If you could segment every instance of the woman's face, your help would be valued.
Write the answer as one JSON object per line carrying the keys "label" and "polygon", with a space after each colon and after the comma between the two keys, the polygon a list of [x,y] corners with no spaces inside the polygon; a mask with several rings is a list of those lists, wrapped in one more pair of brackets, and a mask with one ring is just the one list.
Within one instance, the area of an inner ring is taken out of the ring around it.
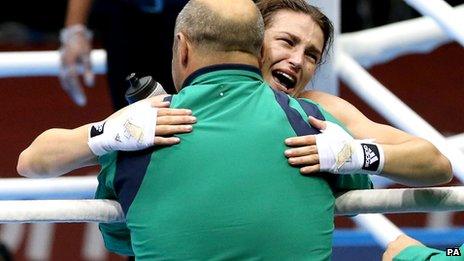
{"label": "woman's face", "polygon": [[313,20],[309,15],[299,12],[288,10],[280,10],[275,13],[265,31],[262,55],[260,63],[264,79],[276,90],[280,90],[292,95],[298,95],[312,78],[322,54],[323,44],[324,39],[322,30]]}

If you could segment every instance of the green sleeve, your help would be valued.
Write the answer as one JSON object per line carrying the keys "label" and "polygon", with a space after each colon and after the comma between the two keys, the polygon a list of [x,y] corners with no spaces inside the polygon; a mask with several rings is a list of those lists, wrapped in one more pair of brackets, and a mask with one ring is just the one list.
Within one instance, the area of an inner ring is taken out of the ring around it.
{"label": "green sleeve", "polygon": [[406,248],[393,258],[393,261],[446,261],[450,260],[451,261],[464,260],[464,258],[462,255],[464,251],[464,244],[459,248],[460,252],[460,256],[447,256],[445,252],[436,249],[430,248],[423,246],[411,246]]}
{"label": "green sleeve", "polygon": [[[369,175],[361,174],[351,174],[349,175],[332,175],[336,178],[330,181],[335,194],[336,193],[343,192],[348,190],[365,189],[372,189],[373,187],[372,181],[370,179]],[[300,99],[306,102],[316,105],[321,112],[324,117],[326,121],[332,122],[342,127],[346,131],[351,134],[348,130],[344,124],[337,119],[320,105],[308,99]]]}
{"label": "green sleeve", "polygon": [[[134,255],[131,244],[130,232],[125,223],[100,223],[99,226],[106,248],[110,251],[118,254],[132,256]],[[114,190],[113,184],[116,167],[117,153],[110,153],[99,158],[99,162],[101,166],[101,170],[98,176],[98,185],[95,197],[97,199],[106,199],[117,200],[117,196]]]}

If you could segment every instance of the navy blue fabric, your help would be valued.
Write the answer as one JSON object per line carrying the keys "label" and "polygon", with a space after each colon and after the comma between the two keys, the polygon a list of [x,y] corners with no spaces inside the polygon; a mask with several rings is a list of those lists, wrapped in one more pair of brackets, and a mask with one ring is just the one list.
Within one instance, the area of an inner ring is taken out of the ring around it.
{"label": "navy blue fabric", "polygon": [[118,152],[116,170],[114,181],[114,188],[117,195],[118,201],[121,205],[123,212],[126,214],[136,195],[142,182],[147,170],[147,168],[150,162],[151,155],[155,148],[152,147],[141,151],[125,152]]}
{"label": "navy blue fabric", "polygon": [[301,99],[297,99],[297,100],[302,108],[306,112],[307,116],[312,116],[320,120],[321,120],[325,121],[325,117],[322,114],[322,113],[316,105]]}
{"label": "navy blue fabric", "polygon": [[172,95],[165,97],[163,100],[165,103],[166,101],[171,102],[172,100]]}
{"label": "navy blue fabric", "polygon": [[[273,90],[277,101],[281,107],[284,111],[293,129],[298,136],[311,135],[320,133],[318,130],[310,126],[306,121],[306,119],[303,119],[300,114],[297,110],[289,106],[289,96],[284,93],[279,91]],[[322,116],[319,110],[316,111]]]}

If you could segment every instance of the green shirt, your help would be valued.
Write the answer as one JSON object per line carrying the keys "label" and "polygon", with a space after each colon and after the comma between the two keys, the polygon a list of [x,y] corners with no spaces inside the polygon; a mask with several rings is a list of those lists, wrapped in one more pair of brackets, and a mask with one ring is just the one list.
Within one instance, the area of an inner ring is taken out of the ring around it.
{"label": "green shirt", "polygon": [[314,134],[319,133],[307,123],[307,114],[334,121],[333,117],[311,102],[293,99],[283,93],[272,90],[263,80],[258,68],[242,65],[217,65],[199,70],[187,79],[185,86],[179,94],[172,96],[171,107],[191,109],[198,120],[192,133],[178,135],[182,143],[168,147],[158,147],[138,152],[118,152],[101,157],[102,170],[99,176],[98,198],[115,199],[119,201],[126,215],[126,224],[100,224],[107,248],[122,254],[135,254],[138,260],[225,260],[261,259],[270,260],[329,260],[331,256],[334,207],[334,192],[338,190],[370,188],[372,184],[366,175],[340,176],[324,173],[305,176],[301,175],[298,168],[290,167],[284,155],[286,138],[298,135]]}
{"label": "green shirt", "polygon": [[406,248],[393,258],[393,261],[449,261],[447,260],[453,261],[464,260],[464,243],[459,249],[459,255],[452,255],[446,256],[446,252],[435,249],[422,246],[410,246]]}

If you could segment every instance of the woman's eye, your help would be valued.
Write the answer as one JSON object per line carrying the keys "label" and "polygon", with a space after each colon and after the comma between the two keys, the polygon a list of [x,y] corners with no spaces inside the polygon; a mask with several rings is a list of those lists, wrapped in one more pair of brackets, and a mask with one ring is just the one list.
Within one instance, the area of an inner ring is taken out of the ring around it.
{"label": "woman's eye", "polygon": [[308,53],[310,54],[306,54],[307,57],[315,63],[318,63],[318,56],[314,54]]}
{"label": "woman's eye", "polygon": [[281,38],[282,39],[278,39],[284,42],[286,44],[290,46],[293,46],[294,45],[293,41],[289,40],[291,39]]}

